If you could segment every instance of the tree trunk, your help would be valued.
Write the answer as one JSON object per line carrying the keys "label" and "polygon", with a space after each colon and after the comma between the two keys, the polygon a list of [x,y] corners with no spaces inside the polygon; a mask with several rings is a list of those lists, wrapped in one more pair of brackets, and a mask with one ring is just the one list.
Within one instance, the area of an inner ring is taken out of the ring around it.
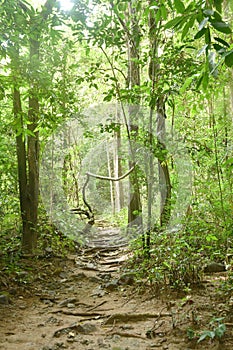
{"label": "tree trunk", "polygon": [[27,193],[27,176],[26,155],[26,151],[25,142],[22,133],[23,126],[22,113],[21,101],[19,88],[15,84],[13,92],[13,109],[14,117],[16,121],[16,125],[19,125],[18,130],[16,130],[16,143],[18,174],[19,194],[21,215],[23,227],[23,233],[27,228],[27,204],[28,200]]}
{"label": "tree trunk", "polygon": [[[22,244],[22,248],[23,252],[29,254],[33,253],[36,248],[37,244],[37,228],[38,208],[39,186],[39,134],[36,129],[38,125],[39,115],[38,89],[34,80],[33,82],[32,80],[31,85],[29,92],[29,96],[28,119],[29,120],[28,129],[31,132],[28,136],[28,148],[27,152],[28,160],[28,185],[27,216],[27,222],[23,231]],[[31,69],[34,69],[36,62],[38,65],[39,59],[39,37],[37,40],[31,39],[30,42],[30,63]]]}
{"label": "tree trunk", "polygon": [[166,137],[165,118],[166,120],[164,98],[162,95],[157,101],[157,143],[159,150],[160,154],[158,158],[159,166],[159,178],[160,200],[160,227],[164,227],[168,224],[171,214],[171,186],[169,170],[165,154],[166,150]]}
{"label": "tree trunk", "polygon": [[[37,225],[38,213],[39,191],[39,134],[37,130],[39,118],[39,91],[38,76],[37,69],[39,72],[39,53],[42,27],[41,26],[41,20],[46,21],[52,10],[55,0],[47,0],[42,9],[41,14],[31,18],[31,28],[29,40],[30,45],[29,48],[31,80],[29,82],[28,120],[29,122],[27,126],[28,131],[27,140],[27,159],[26,156],[26,148],[21,136],[17,136],[17,149],[19,177],[21,212],[23,222],[22,247],[23,253],[28,254],[34,253],[37,245]],[[14,100],[16,111],[17,113],[17,108],[21,108],[19,104],[20,96],[16,88],[14,91]],[[26,172],[26,163],[28,168]]]}
{"label": "tree trunk", "polygon": [[[114,193],[113,182],[111,181],[109,181],[109,186],[111,202],[112,212],[113,216],[115,213],[115,206]],[[112,177],[112,173],[111,160],[111,156],[109,150],[108,143],[106,149],[107,159],[108,175],[110,177]]]}
{"label": "tree trunk", "polygon": [[[160,30],[156,21],[156,10],[151,10],[149,16],[149,29],[150,51],[151,58],[149,65],[149,76],[152,82],[151,95],[150,108],[151,108],[148,133],[149,135],[149,143],[152,148],[152,129],[154,112],[156,109],[157,121],[157,144],[160,154],[158,158],[159,187],[160,193],[160,226],[165,226],[169,221],[171,213],[171,186],[169,170],[164,151],[166,151],[166,134],[165,121],[166,117],[165,110],[165,97],[162,91],[158,91],[159,81],[159,71],[160,69],[158,53],[159,37],[159,30]],[[150,157],[148,192],[148,230],[151,230],[151,203],[150,205],[151,198],[152,184],[151,186],[153,167],[153,158]],[[149,6],[152,7],[154,1],[149,0]],[[147,249],[150,242],[150,240],[147,236]]]}
{"label": "tree trunk", "polygon": [[[128,85],[130,91],[136,86],[140,86],[140,67],[138,62],[139,58],[139,51],[140,31],[137,22],[135,5],[138,4],[134,1],[130,1],[128,6],[129,16],[131,22],[131,26],[130,37],[128,37]],[[140,197],[139,185],[138,181],[137,168],[130,176],[129,179],[129,193],[128,218],[128,223],[129,227],[133,226],[138,227],[142,226],[142,209]],[[134,105],[129,107],[129,117],[128,126],[130,139],[129,146],[129,168],[135,165],[135,159],[134,150],[132,146],[133,143],[136,142],[138,135],[138,118],[137,114],[140,107],[140,96],[133,101]]]}
{"label": "tree trunk", "polygon": [[[117,178],[121,176],[122,174],[121,158],[120,154],[121,150],[121,132],[119,120],[117,118],[117,124],[119,127],[115,132],[115,137],[114,158],[114,176]],[[115,203],[115,211],[118,212],[123,208],[124,204],[124,200],[123,185],[121,181],[114,183]]]}

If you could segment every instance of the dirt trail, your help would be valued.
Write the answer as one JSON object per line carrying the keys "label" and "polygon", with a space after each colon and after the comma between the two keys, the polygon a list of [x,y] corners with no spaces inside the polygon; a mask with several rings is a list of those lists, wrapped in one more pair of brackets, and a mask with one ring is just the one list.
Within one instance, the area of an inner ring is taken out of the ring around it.
{"label": "dirt trail", "polygon": [[[170,350],[197,349],[233,349],[233,328],[229,324],[226,335],[221,343],[216,339],[197,344],[196,338],[192,341],[188,339],[187,332],[198,329],[203,330],[215,311],[218,317],[226,311],[223,302],[214,299],[215,288],[213,279],[202,288],[188,296],[179,297],[167,292],[161,292],[159,296],[153,296],[152,289],[139,286],[133,273],[125,273],[119,268],[128,257],[127,248],[119,244],[115,247],[105,246],[96,241],[93,246],[82,250],[79,254],[63,258],[50,257],[38,260],[33,267],[35,278],[32,282],[23,286],[23,275],[18,291],[9,290],[11,294],[15,294],[10,303],[0,305],[0,350],[55,350],[62,349],[93,350],[100,349],[123,350],[131,350],[166,349]],[[109,234],[109,231],[102,236],[104,237]]]}

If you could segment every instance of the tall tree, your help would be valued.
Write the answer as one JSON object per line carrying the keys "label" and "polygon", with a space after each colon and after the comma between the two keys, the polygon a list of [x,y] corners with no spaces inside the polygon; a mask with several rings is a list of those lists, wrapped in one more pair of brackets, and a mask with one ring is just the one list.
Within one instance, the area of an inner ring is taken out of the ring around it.
{"label": "tall tree", "polygon": [[[137,10],[138,2],[134,0],[128,2],[128,19],[129,27],[127,31],[127,42],[128,64],[128,70],[127,87],[132,93],[135,88],[140,86],[140,66],[139,62],[140,58],[140,30],[138,24]],[[133,226],[140,227],[142,224],[142,208],[140,196],[140,190],[137,172],[137,166],[135,170],[129,177],[129,195],[128,218],[128,222],[129,226]],[[136,143],[138,136],[139,128],[138,117],[139,119],[138,113],[140,109],[140,94],[131,101],[128,102],[133,105],[129,105],[129,118],[127,128],[128,128],[129,146],[129,169],[136,165],[135,163],[134,144]]]}
{"label": "tall tree", "polygon": [[[31,5],[23,1],[17,1],[17,4],[5,4],[3,9],[7,18],[11,20],[6,34],[8,41],[7,53],[11,59],[11,63],[13,94],[13,110],[15,119],[16,131],[16,137],[18,168],[18,176],[20,203],[22,221],[23,225],[22,244],[22,252],[32,254],[37,246],[37,227],[38,207],[39,185],[39,134],[38,130],[40,117],[39,113],[40,79],[40,47],[43,39],[43,32],[47,27],[46,22],[52,11],[54,5],[57,1],[47,0],[41,11],[37,14]],[[25,105],[21,98],[21,91],[27,84],[28,92],[28,114],[24,113]],[[22,73],[25,68],[23,65],[23,55],[26,60],[27,51],[29,55],[26,77]],[[13,30],[10,26],[14,23]],[[17,11],[14,10],[16,5]]]}

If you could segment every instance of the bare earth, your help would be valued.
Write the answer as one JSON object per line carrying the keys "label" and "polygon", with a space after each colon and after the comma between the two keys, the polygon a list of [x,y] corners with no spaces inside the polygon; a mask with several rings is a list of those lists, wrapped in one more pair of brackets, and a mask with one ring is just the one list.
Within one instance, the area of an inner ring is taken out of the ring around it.
{"label": "bare earth", "polygon": [[[179,350],[198,349],[233,350],[233,308],[228,297],[223,300],[219,297],[217,288],[220,280],[227,278],[227,272],[206,277],[206,281],[197,289],[189,294],[178,295],[168,290],[155,291],[148,286],[138,283],[132,275],[126,274],[120,270],[121,265],[127,258],[127,253],[124,248],[112,249],[103,249],[89,248],[67,258],[50,257],[38,259],[33,262],[29,260],[21,261],[25,266],[33,268],[33,280],[29,281],[27,272],[19,274],[15,281],[9,282],[5,277],[0,275],[1,293],[8,291],[9,299],[0,305],[0,350],[55,350],[62,349],[93,350],[100,349],[123,350],[141,350],[158,349]],[[190,340],[188,335],[210,329],[209,323],[213,317],[224,317],[226,328],[225,335],[220,339],[207,339],[197,344],[197,336]]]}

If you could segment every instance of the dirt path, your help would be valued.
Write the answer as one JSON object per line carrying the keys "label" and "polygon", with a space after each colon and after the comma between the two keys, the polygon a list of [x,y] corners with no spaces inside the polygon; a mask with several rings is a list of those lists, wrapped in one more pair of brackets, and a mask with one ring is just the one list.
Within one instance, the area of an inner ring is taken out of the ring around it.
{"label": "dirt path", "polygon": [[[100,349],[123,350],[133,350],[166,349],[170,350],[197,349],[233,349],[233,335],[229,310],[225,301],[215,298],[216,289],[214,277],[201,288],[187,296],[178,296],[173,293],[161,292],[159,296],[154,295],[151,289],[138,284],[133,274],[121,272],[120,267],[127,258],[127,252],[125,247],[106,248],[102,247],[89,248],[67,258],[50,258],[38,260],[33,267],[35,279],[24,284],[25,275],[22,273],[17,291],[11,290],[11,302],[0,305],[0,350],[53,350],[64,349],[93,350]],[[219,317],[228,315],[228,324],[226,334],[221,343],[215,337],[213,341],[205,340],[197,345],[197,339],[189,340],[187,335],[198,330],[204,330],[208,327],[208,323],[215,314]]]}

